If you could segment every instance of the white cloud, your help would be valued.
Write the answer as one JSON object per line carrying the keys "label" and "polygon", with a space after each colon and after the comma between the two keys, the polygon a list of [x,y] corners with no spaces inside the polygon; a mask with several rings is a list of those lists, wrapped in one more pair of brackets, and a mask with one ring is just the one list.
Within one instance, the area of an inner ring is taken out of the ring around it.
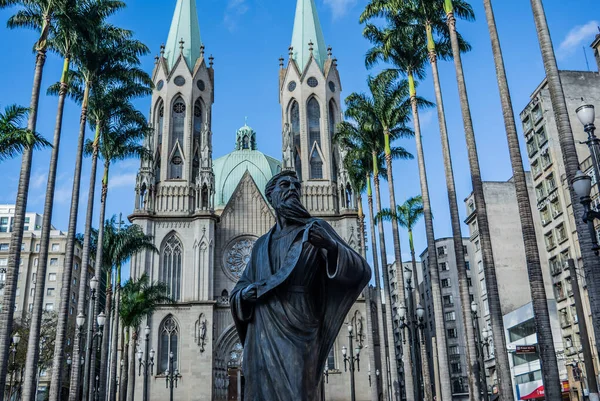
{"label": "white cloud", "polygon": [[45,190],[45,186],[47,183],[47,172],[40,171],[38,170],[31,175],[30,182],[30,188],[36,190],[34,189],[39,189],[43,187]]}
{"label": "white cloud", "polygon": [[563,59],[569,56],[582,46],[586,41],[594,36],[598,31],[599,21],[592,20],[585,24],[575,27],[568,33],[566,38],[560,43],[557,53],[559,59]]}
{"label": "white cloud", "polygon": [[109,188],[112,189],[126,187],[128,187],[133,190],[135,186],[137,173],[123,173],[125,174],[120,174],[109,177]]}
{"label": "white cloud", "polygon": [[226,9],[224,19],[224,23],[226,27],[229,31],[234,31],[236,27],[240,17],[244,15],[249,9],[249,7],[246,0],[229,0]]}
{"label": "white cloud", "polygon": [[357,0],[324,0],[324,3],[331,8],[334,20],[335,19],[342,17],[357,3]]}
{"label": "white cloud", "polygon": [[419,112],[419,122],[422,130],[430,126],[431,124],[434,120],[437,114],[437,112],[433,110],[426,110],[428,111],[423,111]]}

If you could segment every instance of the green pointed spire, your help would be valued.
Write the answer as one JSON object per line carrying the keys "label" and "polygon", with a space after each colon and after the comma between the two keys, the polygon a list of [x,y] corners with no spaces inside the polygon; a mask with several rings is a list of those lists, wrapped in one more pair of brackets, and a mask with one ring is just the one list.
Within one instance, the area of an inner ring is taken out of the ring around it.
{"label": "green pointed spire", "polygon": [[[182,50],[185,59],[190,70],[193,69],[200,55],[201,40],[197,9],[196,4],[196,0],[177,0],[176,6],[166,45],[165,50],[165,56],[168,62],[169,68],[173,68]],[[183,50],[181,48],[183,40]]]}
{"label": "green pointed spire", "polygon": [[309,42],[312,42],[313,51],[313,55],[322,71],[327,55],[327,51],[323,34],[316,7],[314,0],[298,0],[297,5],[291,46],[293,47],[293,54],[299,68],[303,70],[308,62],[310,57],[310,53]]}

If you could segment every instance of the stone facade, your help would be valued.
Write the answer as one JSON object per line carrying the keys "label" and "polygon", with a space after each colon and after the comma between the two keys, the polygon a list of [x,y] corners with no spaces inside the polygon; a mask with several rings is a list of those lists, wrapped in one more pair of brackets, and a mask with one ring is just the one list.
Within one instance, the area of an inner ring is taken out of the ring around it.
{"label": "stone facade", "polygon": [[[155,132],[144,144],[155,154],[153,162],[142,161],[137,180],[135,208],[129,220],[154,237],[158,253],[141,253],[132,260],[131,273],[134,278],[146,273],[153,279],[167,283],[175,304],[162,306],[145,322],[150,328],[147,349],[155,349],[154,372],[149,381],[149,399],[155,401],[168,399],[169,391],[165,385],[169,353],[174,353],[174,366],[180,376],[174,398],[182,401],[241,400],[243,391],[242,350],[229,310],[229,295],[245,267],[254,242],[274,225],[274,213],[264,198],[264,183],[283,168],[299,168],[303,189],[303,202],[311,213],[327,220],[352,247],[358,248],[356,200],[338,163],[340,155],[331,140],[335,124],[341,120],[340,103],[341,82],[332,57],[317,64],[310,55],[306,66],[302,66],[301,57],[292,55],[286,70],[282,67],[280,75],[283,136],[283,163],[256,150],[256,132],[246,125],[238,130],[235,151],[213,162],[212,155],[212,106],[215,90],[215,74],[211,58],[205,58],[204,44],[198,53],[189,49],[190,44],[201,43],[195,13],[195,0],[179,0],[173,21],[180,26],[192,26],[191,33],[174,49],[172,44],[162,49],[153,72],[154,87],[150,120]],[[346,400],[350,398],[350,372],[345,372],[341,349],[348,342],[345,325],[328,359],[328,378],[324,391],[326,400]],[[369,368],[366,348],[362,354],[361,372],[356,372],[357,400],[367,400],[369,396]],[[361,296],[350,312],[346,321],[362,328],[359,336],[366,347],[365,302]],[[143,400],[143,379],[135,377],[135,400]],[[295,154],[291,144],[295,140],[299,141],[298,165],[287,156]],[[299,0],[298,7],[302,9],[308,5],[315,12],[313,0]],[[295,100],[297,113],[293,117],[287,113]],[[318,25],[318,17],[310,15],[303,19]],[[315,127],[311,112],[323,117]],[[145,338],[140,338],[137,346],[146,352]],[[307,46],[316,38],[302,37]],[[313,32],[322,32],[315,24]],[[297,128],[298,136],[290,136]]]}

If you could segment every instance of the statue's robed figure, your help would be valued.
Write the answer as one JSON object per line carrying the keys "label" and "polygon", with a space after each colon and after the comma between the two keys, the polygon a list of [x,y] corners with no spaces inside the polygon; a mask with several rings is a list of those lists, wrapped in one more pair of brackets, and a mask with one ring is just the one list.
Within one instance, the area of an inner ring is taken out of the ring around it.
{"label": "statue's robed figure", "polygon": [[329,224],[322,220],[311,217],[300,203],[300,185],[294,172],[284,171],[276,176],[267,184],[266,195],[276,212],[277,224],[256,242],[246,269],[231,294],[231,308],[236,327],[244,349],[242,368],[245,379],[245,401],[312,401],[320,398],[318,389],[328,354],[351,307],[372,276],[366,261],[343,241]]}

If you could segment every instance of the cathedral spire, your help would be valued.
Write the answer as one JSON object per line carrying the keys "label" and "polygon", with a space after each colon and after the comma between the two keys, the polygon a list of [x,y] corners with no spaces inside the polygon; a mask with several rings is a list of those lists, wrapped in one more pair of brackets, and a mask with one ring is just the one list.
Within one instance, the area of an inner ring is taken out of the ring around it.
{"label": "cathedral spire", "polygon": [[[196,5],[196,0],[177,0],[176,6],[167,41],[165,51],[165,56],[168,61],[169,68],[173,68],[181,52],[189,68],[193,69],[200,55],[202,45]],[[180,49],[180,42],[183,42],[183,49]]]}
{"label": "cathedral spire", "polygon": [[325,42],[315,3],[315,0],[297,0],[296,12],[291,45],[293,48],[293,55],[301,71],[305,68],[312,54],[322,71],[327,55]]}

